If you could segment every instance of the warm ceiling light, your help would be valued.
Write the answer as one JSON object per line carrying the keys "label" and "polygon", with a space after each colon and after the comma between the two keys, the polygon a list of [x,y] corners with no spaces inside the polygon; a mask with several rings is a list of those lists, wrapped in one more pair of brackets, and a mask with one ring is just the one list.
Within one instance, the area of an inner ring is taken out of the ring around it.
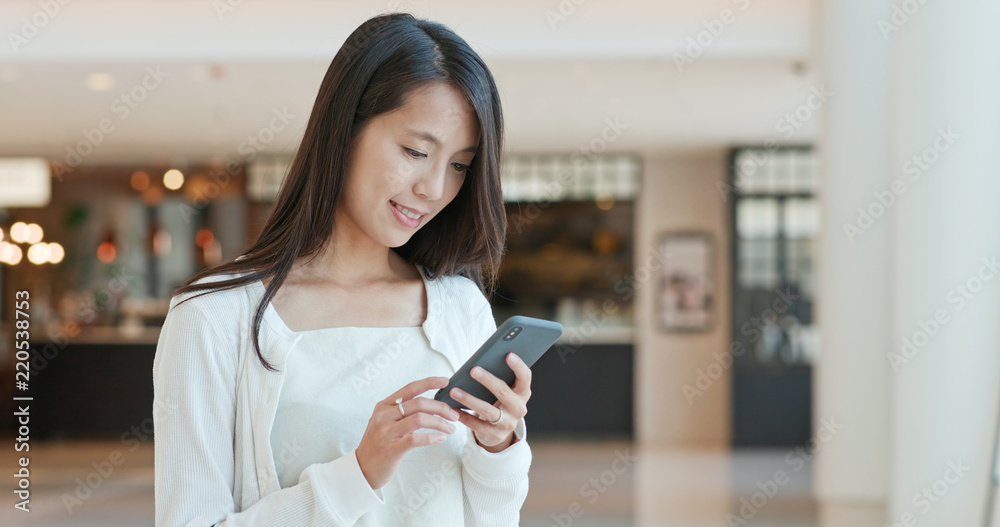
{"label": "warm ceiling light", "polygon": [[197,231],[196,238],[196,244],[203,249],[208,247],[212,244],[214,240],[214,236],[210,229],[202,228]]}
{"label": "warm ceiling light", "polygon": [[112,75],[105,73],[92,73],[86,77],[85,84],[88,89],[94,91],[109,91],[115,86],[115,80]]}
{"label": "warm ceiling light", "polygon": [[153,248],[153,252],[156,256],[163,257],[169,255],[172,246],[172,242],[170,234],[166,229],[160,228],[155,231],[152,241]]}
{"label": "warm ceiling light", "polygon": [[27,254],[28,260],[32,263],[37,265],[48,262],[50,255],[48,244],[44,243],[35,243],[29,247]]}
{"label": "warm ceiling light", "polygon": [[144,202],[149,205],[155,205],[159,203],[163,199],[164,191],[162,187],[154,185],[143,191],[142,196]]}
{"label": "warm ceiling light", "polygon": [[21,249],[16,245],[4,242],[0,242],[0,261],[1,261],[10,265],[16,265],[21,261],[22,255]]}
{"label": "warm ceiling light", "polygon": [[132,174],[131,179],[131,184],[132,188],[138,191],[144,191],[149,187],[150,181],[149,175],[145,172],[141,171],[137,171]]}
{"label": "warm ceiling light", "polygon": [[22,259],[22,251],[20,247],[15,245],[12,245],[13,254],[7,262],[11,265],[17,265]]}
{"label": "warm ceiling light", "polygon": [[37,244],[42,240],[43,236],[43,230],[38,224],[32,223],[26,226],[25,230],[24,241],[30,244]]}
{"label": "warm ceiling light", "polygon": [[174,169],[170,169],[163,175],[163,183],[165,187],[171,190],[177,190],[184,184],[184,177],[180,170]]}
{"label": "warm ceiling light", "polygon": [[65,253],[64,248],[58,243],[54,242],[48,244],[49,251],[49,255],[48,262],[55,264],[59,263],[63,260]]}
{"label": "warm ceiling light", "polygon": [[97,258],[104,263],[110,263],[115,259],[116,253],[116,249],[114,244],[108,241],[105,241],[100,244],[97,249]]}
{"label": "warm ceiling light", "polygon": [[10,233],[11,240],[17,243],[24,243],[26,236],[26,232],[25,232],[27,225],[23,222],[15,222],[10,228]]}

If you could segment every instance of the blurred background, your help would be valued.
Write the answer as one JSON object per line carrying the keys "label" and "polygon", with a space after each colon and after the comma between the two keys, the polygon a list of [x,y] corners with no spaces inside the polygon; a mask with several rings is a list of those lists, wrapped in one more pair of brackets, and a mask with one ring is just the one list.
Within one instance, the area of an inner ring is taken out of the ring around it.
{"label": "blurred background", "polygon": [[[449,25],[485,58],[499,85],[507,124],[503,179],[510,229],[498,292],[491,300],[497,322],[518,313],[557,320],[567,332],[534,367],[527,425],[534,458],[522,526],[990,526],[997,479],[997,417],[1000,412],[1000,288],[995,257],[1000,239],[1000,7],[996,2],[900,0],[557,0],[492,2],[153,0],[71,2],[39,0],[0,3],[0,349],[0,417],[4,422],[2,525],[153,525],[152,359],[171,290],[200,270],[239,255],[259,233],[304,130],[321,78],[347,35],[371,15],[400,10]],[[30,391],[17,386],[15,338],[18,291],[30,292]],[[20,511],[18,460],[30,442],[30,510]],[[30,430],[17,420],[23,396],[30,396]]]}

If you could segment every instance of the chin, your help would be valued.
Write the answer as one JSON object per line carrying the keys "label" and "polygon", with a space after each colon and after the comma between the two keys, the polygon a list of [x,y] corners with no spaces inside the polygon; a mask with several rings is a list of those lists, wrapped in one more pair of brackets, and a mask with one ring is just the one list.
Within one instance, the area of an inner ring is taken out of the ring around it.
{"label": "chin", "polygon": [[407,240],[401,243],[392,243],[386,244],[388,248],[392,249],[396,249],[400,248],[408,242],[410,240]]}
{"label": "chin", "polygon": [[412,234],[408,236],[404,235],[389,236],[388,240],[384,240],[387,246],[391,248],[398,248],[404,245],[409,242],[413,238]]}

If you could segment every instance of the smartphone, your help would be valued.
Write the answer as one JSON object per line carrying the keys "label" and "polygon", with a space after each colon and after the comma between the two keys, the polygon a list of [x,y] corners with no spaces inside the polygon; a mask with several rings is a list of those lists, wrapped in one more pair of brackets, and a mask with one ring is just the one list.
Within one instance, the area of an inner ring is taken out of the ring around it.
{"label": "smartphone", "polygon": [[556,341],[563,332],[563,326],[557,322],[518,315],[509,318],[498,328],[451,378],[448,386],[435,393],[434,399],[444,402],[455,409],[470,409],[462,403],[454,400],[450,395],[450,390],[455,387],[490,404],[494,404],[497,400],[496,396],[480,382],[471,376],[471,371],[474,366],[480,366],[513,387],[516,380],[516,375],[506,362],[506,355],[511,352],[518,355],[527,366],[531,367]]}

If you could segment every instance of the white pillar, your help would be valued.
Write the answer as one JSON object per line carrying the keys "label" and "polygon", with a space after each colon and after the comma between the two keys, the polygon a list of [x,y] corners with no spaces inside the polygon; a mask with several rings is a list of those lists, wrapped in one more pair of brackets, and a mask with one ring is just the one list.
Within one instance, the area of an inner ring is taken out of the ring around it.
{"label": "white pillar", "polygon": [[876,200],[872,193],[887,189],[888,156],[889,45],[876,30],[877,21],[890,13],[885,1],[861,0],[825,0],[821,11],[823,80],[831,95],[824,109],[824,127],[819,150],[821,162],[823,225],[819,243],[817,316],[823,342],[814,375],[814,429],[819,440],[824,438],[821,424],[825,418],[843,426],[818,446],[814,480],[821,526],[883,527],[888,490],[889,392],[889,369],[884,352],[889,341],[889,226],[884,216],[868,224],[857,210]]}
{"label": "white pillar", "polygon": [[[890,176],[906,187],[889,212],[892,234],[892,352],[903,354],[903,337],[916,344],[906,352],[910,357],[893,372],[890,521],[900,522],[904,514],[911,514],[919,526],[980,526],[982,521],[992,458],[1000,371],[1000,276],[983,263],[1000,253],[1000,30],[1000,2],[969,0],[929,1],[897,0],[891,40]],[[913,499],[927,488],[931,495]]]}

